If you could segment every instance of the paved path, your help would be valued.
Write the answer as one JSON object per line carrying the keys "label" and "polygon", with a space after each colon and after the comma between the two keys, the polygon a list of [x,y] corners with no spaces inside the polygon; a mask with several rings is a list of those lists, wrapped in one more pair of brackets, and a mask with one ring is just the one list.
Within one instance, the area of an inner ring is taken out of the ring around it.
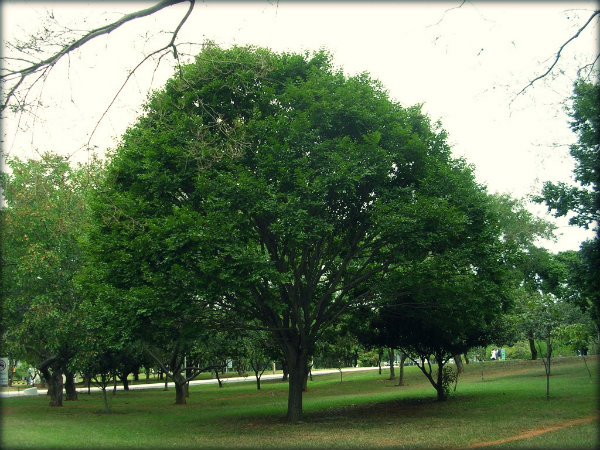
{"label": "paved path", "polygon": [[[164,382],[141,384],[130,384],[128,389],[133,390],[164,388]],[[256,381],[255,375],[250,375],[246,377],[236,377],[222,378],[221,380],[224,384],[233,382]],[[2,392],[0,393],[0,397],[5,397],[24,396],[22,391],[28,387],[24,387],[23,390]],[[219,381],[216,379],[205,379],[201,380],[194,380],[190,381],[190,385],[209,384],[215,384]],[[335,369],[324,369],[320,370],[316,369],[312,371],[313,376],[325,374],[338,373],[339,371]],[[344,373],[356,371],[373,370],[379,369],[378,367],[360,367],[356,368],[345,368],[341,371]],[[279,379],[283,376],[280,374],[265,374],[261,377],[261,381],[273,379]],[[48,391],[45,389],[37,389],[38,395],[45,395]],[[87,393],[87,388],[77,388],[77,393]],[[98,387],[91,387],[90,390],[96,392],[102,390]],[[169,382],[167,387],[174,387],[174,382]],[[123,390],[123,385],[117,385],[117,390]],[[113,390],[112,383],[106,390]]]}

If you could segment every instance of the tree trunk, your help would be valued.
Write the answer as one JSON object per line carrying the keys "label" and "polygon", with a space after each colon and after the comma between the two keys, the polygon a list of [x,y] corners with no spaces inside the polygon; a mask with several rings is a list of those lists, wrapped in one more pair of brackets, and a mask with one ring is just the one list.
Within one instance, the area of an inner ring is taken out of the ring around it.
{"label": "tree trunk", "polygon": [[389,348],[388,351],[389,361],[390,373],[389,380],[391,380],[395,379],[395,372],[394,363],[395,357],[393,348]]}
{"label": "tree trunk", "polygon": [[289,370],[288,365],[286,359],[282,360],[282,373],[283,371],[282,381],[288,381],[289,375]]}
{"label": "tree trunk", "polygon": [[401,357],[400,361],[399,372],[399,380],[397,385],[400,386],[404,386],[404,380],[403,382],[404,374],[404,364],[407,357],[406,353],[402,352],[400,352]]}
{"label": "tree trunk", "polygon": [[467,354],[468,353],[464,353],[463,355],[465,362],[465,364],[469,364],[469,360]]}
{"label": "tree trunk", "polygon": [[122,373],[119,377],[123,385],[123,390],[125,391],[129,391],[128,373]]}
{"label": "tree trunk", "polygon": [[378,350],[378,372],[380,376],[382,373],[382,366],[383,350],[384,349],[380,348]]}
{"label": "tree trunk", "polygon": [[547,338],[546,341],[546,356],[544,362],[545,367],[546,371],[546,400],[549,400],[550,397],[549,392],[550,392],[549,383],[551,372],[551,362],[552,346],[551,342],[549,338]]}
{"label": "tree trunk", "polygon": [[174,374],[173,379],[175,386],[176,397],[175,404],[178,405],[186,405],[186,382],[185,378],[178,374]]}
{"label": "tree trunk", "polygon": [[307,358],[300,355],[298,355],[294,358],[289,358],[288,361],[289,379],[288,398],[288,407],[286,419],[291,423],[296,423],[302,418],[302,400],[303,390],[302,390],[306,376],[306,370]]}
{"label": "tree trunk", "polygon": [[551,368],[551,364],[552,346],[550,339],[546,339],[546,357],[548,361],[548,375],[552,374],[551,373],[550,368]]}
{"label": "tree trunk", "polygon": [[68,401],[74,401],[78,399],[77,391],[75,384],[75,378],[74,374],[68,371],[65,371],[65,389],[66,393],[65,400]]}
{"label": "tree trunk", "polygon": [[219,371],[216,369],[214,369],[215,377],[216,377],[220,388],[223,388],[222,381],[219,376]]}
{"label": "tree trunk", "polygon": [[47,368],[48,377],[46,379],[48,387],[48,392],[50,397],[50,401],[49,406],[54,407],[63,407],[63,385],[62,372],[58,369],[54,368],[51,374],[49,372]]}
{"label": "tree trunk", "polygon": [[458,375],[464,373],[464,367],[461,358],[460,354],[455,354],[453,356],[456,366]]}
{"label": "tree trunk", "polygon": [[311,371],[309,366],[307,366],[305,373],[302,387],[302,391],[305,392],[307,391],[307,387],[308,379],[310,372]]}
{"label": "tree trunk", "polygon": [[15,365],[16,363],[14,359],[10,358],[9,359],[9,369],[8,367],[9,373],[8,386],[12,386],[13,385],[14,377],[14,371]]}
{"label": "tree trunk", "polygon": [[101,387],[103,394],[103,398],[105,409],[104,413],[108,414],[110,413],[107,394],[106,388],[108,384],[109,380],[106,375],[105,373],[101,374]]}
{"label": "tree trunk", "polygon": [[444,390],[443,379],[443,366],[442,361],[438,358],[436,358],[437,362],[438,371],[437,376],[437,382],[435,387],[437,392],[437,400],[440,401],[444,401],[447,399],[446,394]]}
{"label": "tree trunk", "polygon": [[533,360],[537,360],[538,356],[537,351],[535,347],[534,339],[530,337],[528,340],[531,353],[531,359]]}

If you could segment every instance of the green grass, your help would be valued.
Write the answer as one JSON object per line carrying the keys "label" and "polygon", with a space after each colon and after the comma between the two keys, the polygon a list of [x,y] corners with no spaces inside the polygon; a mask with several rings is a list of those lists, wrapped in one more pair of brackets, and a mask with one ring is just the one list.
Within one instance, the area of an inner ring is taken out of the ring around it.
{"label": "green grass", "polygon": [[[280,381],[263,381],[261,390],[257,391],[252,376],[244,383],[227,383],[222,389],[215,385],[192,386],[187,406],[174,406],[174,388],[123,392],[108,396],[112,414],[104,414],[101,393],[81,394],[77,402],[66,402],[63,408],[49,408],[46,396],[2,399],[1,448],[68,448],[141,448],[145,449],[188,448],[458,448],[504,439],[519,438],[490,446],[486,448],[597,448],[600,443],[598,432],[598,357],[588,357],[588,364],[594,376],[590,378],[582,360],[577,358],[562,358],[554,361],[549,401],[545,397],[546,381],[542,361],[517,361],[470,363],[459,381],[457,389],[446,402],[435,402],[435,391],[415,366],[405,369],[405,386],[400,387],[388,379],[388,370],[381,375],[374,371],[346,373],[341,384],[338,374],[315,376],[304,396],[304,418],[300,424],[291,425],[284,422],[287,403],[287,384]],[[593,416],[593,421],[561,427],[570,421]],[[535,433],[548,428],[552,430],[528,437],[528,433]]]}

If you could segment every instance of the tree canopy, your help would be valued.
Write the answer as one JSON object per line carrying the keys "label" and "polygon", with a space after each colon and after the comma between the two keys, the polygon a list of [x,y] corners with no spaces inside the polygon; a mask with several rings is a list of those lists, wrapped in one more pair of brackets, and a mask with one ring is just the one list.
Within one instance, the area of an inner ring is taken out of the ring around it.
{"label": "tree canopy", "polygon": [[130,315],[155,329],[185,322],[191,331],[193,320],[206,311],[233,311],[237,317],[256,318],[271,332],[290,366],[289,420],[298,421],[302,410],[302,387],[316,340],[345,310],[375,294],[374,277],[407,260],[437,252],[452,239],[451,227],[464,229],[470,225],[449,206],[448,196],[463,194],[446,192],[441,184],[432,189],[436,174],[461,173],[461,163],[452,159],[444,131],[421,113],[419,106],[405,108],[390,100],[382,86],[365,74],[347,77],[332,65],[330,56],[323,51],[312,54],[277,54],[265,49],[248,47],[227,49],[209,46],[148,100],[143,116],[124,134],[122,144],[111,154],[105,185],[93,203],[97,223],[91,236],[96,262],[105,275],[101,278],[126,299]]}
{"label": "tree canopy", "polygon": [[39,160],[20,161],[16,158],[7,161],[12,173],[3,173],[1,180],[6,207],[2,209],[2,286],[3,348],[10,353],[24,357],[40,370],[50,385],[52,406],[62,406],[62,375],[68,371],[68,363],[76,352],[77,340],[73,338],[80,333],[80,322],[75,311],[82,299],[73,281],[83,262],[83,255],[79,239],[82,228],[87,219],[86,195],[90,188],[89,167],[72,168],[65,158],[48,153]]}

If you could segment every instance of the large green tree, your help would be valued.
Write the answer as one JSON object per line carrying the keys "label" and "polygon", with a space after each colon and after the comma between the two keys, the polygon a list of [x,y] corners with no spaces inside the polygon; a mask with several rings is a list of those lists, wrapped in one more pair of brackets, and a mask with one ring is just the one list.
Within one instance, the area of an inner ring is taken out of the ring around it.
{"label": "large green tree", "polygon": [[68,369],[68,363],[77,350],[77,337],[82,329],[76,311],[82,297],[73,281],[81,266],[83,258],[79,238],[87,216],[86,196],[92,182],[90,175],[92,166],[73,168],[64,157],[46,153],[38,160],[9,159],[7,172],[2,174],[2,188],[6,206],[2,211],[2,266],[3,270],[2,289],[2,329],[4,348],[16,357],[36,364],[48,383],[51,406],[62,406],[63,390],[63,373],[67,378],[67,399],[77,398],[72,382],[74,376]]}
{"label": "large green tree", "polygon": [[444,224],[435,227],[436,232],[430,239],[431,251],[419,259],[413,259],[399,266],[380,280],[380,303],[374,307],[377,312],[371,323],[373,328],[389,346],[400,348],[412,358],[436,390],[438,400],[446,400],[448,393],[448,371],[444,368],[451,358],[456,358],[471,348],[492,342],[501,332],[501,316],[511,308],[512,263],[513,251],[504,239],[499,203],[503,205],[503,197],[488,195],[484,188],[476,185],[469,167],[458,165],[451,170],[447,169],[432,171],[427,189],[438,192],[443,199],[438,205],[439,219]]}
{"label": "large green tree", "polygon": [[591,311],[598,328],[598,335],[600,341],[600,278],[597,273],[600,262],[600,237],[598,233],[598,221],[600,217],[600,87],[599,81],[591,82],[579,79],[575,84],[568,113],[571,119],[570,126],[577,137],[577,142],[570,147],[570,153],[576,163],[573,172],[577,185],[561,182],[557,183],[545,182],[541,194],[533,198],[539,202],[545,202],[549,209],[558,217],[570,215],[569,223],[587,229],[591,226],[596,232],[596,236],[582,244],[580,250],[585,270],[578,278],[586,295],[591,301]]}
{"label": "large green tree", "polygon": [[[289,366],[288,421],[296,422],[302,415],[302,389],[316,341],[348,307],[362,301],[375,293],[375,285],[366,282],[403,259],[432,252],[437,230],[445,222],[444,191],[423,190],[432,165],[441,169],[453,164],[443,130],[431,124],[418,107],[404,108],[389,99],[383,88],[365,74],[349,77],[333,67],[328,54],[275,54],[265,49],[245,48],[221,49],[210,45],[148,100],[144,113],[128,131],[110,159],[106,186],[99,194],[95,207],[97,224],[92,237],[97,265],[103,267],[104,281],[127,295],[130,316],[147,320],[144,326],[167,329],[182,321],[190,321],[208,304],[209,310],[236,311],[236,317],[258,318],[272,333]],[[194,312],[187,309],[196,304],[200,309]]]}

